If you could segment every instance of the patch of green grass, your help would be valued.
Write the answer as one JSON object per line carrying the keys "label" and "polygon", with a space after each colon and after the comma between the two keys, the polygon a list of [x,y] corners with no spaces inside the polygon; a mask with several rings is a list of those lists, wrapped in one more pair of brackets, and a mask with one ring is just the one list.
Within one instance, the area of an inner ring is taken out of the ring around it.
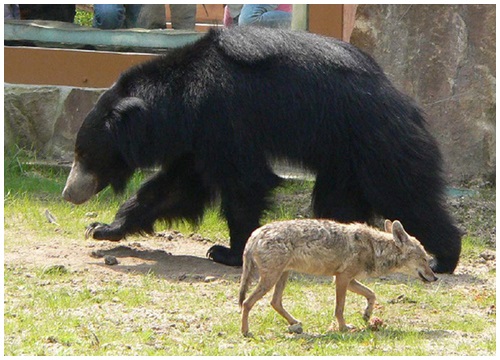
{"label": "patch of green grass", "polygon": [[[285,292],[284,305],[292,314],[303,322],[304,335],[288,334],[286,322],[270,307],[268,295],[256,305],[250,314],[250,327],[255,337],[247,339],[240,335],[240,318],[236,302],[237,282],[223,282],[190,284],[166,281],[151,274],[146,276],[132,275],[121,281],[88,281],[84,273],[73,272],[48,274],[41,271],[5,268],[5,307],[4,318],[6,355],[34,354],[43,355],[261,355],[447,355],[447,351],[473,355],[489,350],[494,352],[494,333],[473,345],[457,343],[457,338],[466,339],[492,325],[494,319],[473,313],[462,313],[470,304],[459,300],[461,294],[454,294],[450,291],[437,291],[431,286],[418,286],[416,282],[405,284],[397,282],[367,282],[378,294],[378,306],[373,314],[384,319],[386,325],[379,331],[367,330],[361,316],[366,301],[355,294],[347,294],[346,320],[360,328],[354,333],[325,332],[333,319],[334,286],[326,281],[315,281],[301,276],[290,281]],[[404,301],[391,303],[403,290],[406,297]]]}
{"label": "patch of green grass", "polygon": [[481,238],[474,236],[464,236],[462,240],[462,259],[465,255],[466,258],[476,258],[483,252],[487,249],[492,248],[488,239]]}
{"label": "patch of green grass", "polygon": [[[178,281],[160,278],[154,274],[113,273],[97,276],[86,269],[77,271],[62,267],[33,267],[9,263],[4,269],[4,355],[170,355],[266,355],[298,355],[315,356],[356,355],[361,356],[384,355],[492,355],[496,353],[495,314],[496,293],[494,285],[495,271],[477,274],[469,272],[458,275],[443,275],[438,283],[426,284],[403,276],[361,281],[377,293],[377,304],[373,315],[382,318],[385,323],[379,331],[368,330],[361,316],[367,300],[348,292],[345,313],[346,320],[359,328],[356,332],[345,333],[325,331],[334,320],[335,289],[332,279],[293,275],[286,288],[283,301],[285,308],[303,323],[304,334],[288,334],[286,321],[277,314],[269,304],[271,293],[259,301],[250,314],[250,328],[254,338],[243,338],[240,333],[240,317],[237,301],[239,281],[223,279],[208,283],[201,281]],[[107,189],[84,205],[74,206],[62,200],[61,194],[69,169],[46,166],[25,165],[28,159],[21,152],[5,158],[4,215],[5,230],[16,234],[35,233],[39,242],[52,242],[55,227],[46,220],[44,213],[47,208],[64,230],[57,235],[65,239],[81,238],[86,225],[93,221],[110,222],[121,203],[136,190],[148,174],[137,173],[123,195],[117,196]],[[304,202],[293,201],[300,197],[308,197],[312,189],[312,182],[287,181],[275,194],[279,203],[264,216],[263,222],[293,218],[304,211]],[[195,231],[218,242],[228,240],[227,226],[214,206],[196,230],[187,224],[175,224],[175,228],[186,234]],[[484,249],[491,249],[490,243],[479,236],[466,236],[463,243],[463,262],[474,263]],[[27,240],[20,237],[5,239],[4,252],[14,251]],[[89,217],[89,213],[97,213],[97,218]],[[158,224],[156,229],[161,230],[164,225]]]}
{"label": "patch of green grass", "polygon": [[[147,171],[143,172],[139,171],[133,176],[124,193],[119,195],[114,194],[109,187],[105,189],[84,204],[76,206],[68,203],[62,199],[61,194],[67,177],[69,173],[69,168],[34,165],[34,158],[22,151],[12,154],[7,154],[4,164],[5,177],[4,196],[5,217],[13,221],[6,221],[6,227],[17,227],[40,231],[46,234],[53,232],[54,228],[47,220],[45,216],[46,209],[53,214],[59,224],[63,224],[66,232],[71,236],[80,236],[87,225],[91,222],[95,221],[111,223],[120,205],[138,189],[143,181],[152,174]],[[175,229],[185,234],[189,234],[196,230],[206,237],[223,244],[229,236],[227,225],[221,215],[217,203],[216,205],[206,211],[202,223],[197,227],[182,221],[175,224]],[[263,222],[287,219],[293,218],[299,210],[297,205],[288,200],[286,204],[278,202],[273,209],[265,214]],[[289,198],[298,193],[312,190],[312,181],[286,181],[276,192]],[[164,230],[167,226],[159,221],[155,226],[156,231]],[[93,213],[97,218],[89,217]]]}

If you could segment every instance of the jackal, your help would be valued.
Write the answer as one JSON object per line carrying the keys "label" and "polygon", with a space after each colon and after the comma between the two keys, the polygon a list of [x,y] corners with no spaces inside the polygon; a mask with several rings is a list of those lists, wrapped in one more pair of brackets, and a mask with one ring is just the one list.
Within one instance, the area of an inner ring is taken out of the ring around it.
{"label": "jackal", "polygon": [[[336,301],[335,316],[338,322],[339,330],[347,330],[353,327],[345,322],[343,315],[346,293],[347,289],[367,298],[367,305],[363,317],[366,322],[370,319],[375,301],[374,292],[356,280],[368,277],[376,277],[394,272],[402,273],[418,277],[424,281],[429,282],[438,280],[429,265],[429,258],[419,241],[406,233],[400,221],[385,220],[385,232],[360,223],[342,224],[328,220],[305,219],[276,222],[260,227],[252,233],[244,250],[239,302],[242,312],[242,332],[246,337],[249,333],[248,318],[249,312],[256,302],[260,299],[275,285],[275,288],[271,303],[272,307],[289,322],[291,331],[302,332],[301,324],[283,308],[282,301],[283,292],[290,270],[310,274],[336,276]],[[252,294],[245,300],[246,293],[256,269],[259,275],[258,284]],[[333,321],[330,330],[334,329]]]}

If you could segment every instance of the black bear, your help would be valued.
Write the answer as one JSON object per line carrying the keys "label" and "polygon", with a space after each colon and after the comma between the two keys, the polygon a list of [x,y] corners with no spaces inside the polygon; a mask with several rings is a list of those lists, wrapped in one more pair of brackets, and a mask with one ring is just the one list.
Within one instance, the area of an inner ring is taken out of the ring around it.
{"label": "black bear", "polygon": [[208,205],[218,198],[230,231],[230,249],[216,244],[207,253],[214,261],[235,266],[241,265],[244,246],[251,232],[258,227],[262,213],[269,206],[271,191],[280,184],[280,178],[272,172],[270,161],[280,159],[300,166],[316,174],[313,199],[314,217],[335,219],[342,222],[367,221],[375,214],[401,221],[409,232],[420,240],[428,252],[434,255],[433,269],[438,272],[454,272],[461,250],[461,235],[444,206],[444,184],[441,155],[436,142],[426,129],[424,116],[414,101],[397,90],[372,58],[348,43],[308,33],[253,27],[212,30],[194,43],[125,71],[114,85],[102,95],[83,123],[77,135],[74,162],[63,193],[65,199],[76,204],[84,202],[109,184],[116,192],[123,189],[136,168],[160,167],[159,171],[140,188],[136,194],[122,205],[111,224],[92,223],[86,233],[96,239],[119,240],[132,233],[151,233],[156,220],[173,221],[177,219],[199,221]]}

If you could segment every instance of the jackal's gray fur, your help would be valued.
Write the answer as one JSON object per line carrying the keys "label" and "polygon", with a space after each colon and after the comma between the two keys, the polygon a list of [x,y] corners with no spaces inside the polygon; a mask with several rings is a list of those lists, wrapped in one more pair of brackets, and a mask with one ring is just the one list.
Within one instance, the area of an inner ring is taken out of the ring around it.
{"label": "jackal's gray fur", "polygon": [[[343,311],[346,290],[350,290],[366,297],[368,302],[364,315],[366,322],[370,318],[375,300],[375,293],[355,280],[367,277],[375,277],[394,272],[398,272],[420,277],[424,282],[437,280],[429,265],[427,254],[418,240],[408,235],[399,221],[392,222],[386,219],[385,233],[362,223],[342,224],[328,220],[305,219],[271,223],[256,230],[252,233],[246,246],[243,257],[244,263],[239,298],[239,302],[242,309],[242,333],[248,334],[248,314],[253,305],[275,285],[275,291],[271,305],[292,325],[300,323],[286,312],[281,303],[282,294],[290,270],[311,274],[336,276],[336,307],[335,314],[341,330],[349,329],[343,318]],[[252,294],[245,300],[246,292],[257,269],[260,277],[258,285]]]}

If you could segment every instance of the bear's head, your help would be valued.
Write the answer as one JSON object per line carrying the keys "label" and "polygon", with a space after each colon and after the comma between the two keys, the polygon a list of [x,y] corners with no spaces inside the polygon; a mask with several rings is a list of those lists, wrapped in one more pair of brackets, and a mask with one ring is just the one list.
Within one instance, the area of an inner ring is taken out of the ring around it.
{"label": "bear's head", "polygon": [[63,198],[71,203],[78,204],[84,203],[108,185],[112,187],[115,192],[122,192],[135,169],[134,162],[130,158],[130,149],[134,147],[133,140],[134,136],[130,132],[130,123],[137,123],[142,117],[145,107],[144,103],[140,98],[121,96],[115,87],[106,91],[99,99],[97,103],[85,119],[76,137],[74,156],[74,161],[63,192]]}

